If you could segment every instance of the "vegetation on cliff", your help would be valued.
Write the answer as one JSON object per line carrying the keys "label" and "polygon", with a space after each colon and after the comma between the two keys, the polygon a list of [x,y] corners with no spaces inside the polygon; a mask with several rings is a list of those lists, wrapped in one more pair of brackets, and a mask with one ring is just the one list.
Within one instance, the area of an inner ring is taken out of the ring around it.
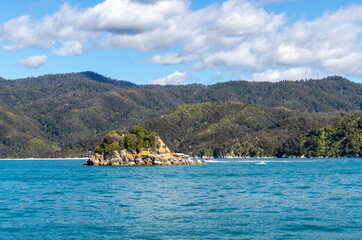
{"label": "vegetation on cliff", "polygon": [[357,156],[362,156],[362,113],[358,113],[347,117],[336,123],[323,128],[316,128],[302,135],[291,138],[278,150],[276,155],[281,156],[295,156],[318,157],[322,156],[325,157],[334,157]]}
{"label": "vegetation on cliff", "polygon": [[150,132],[139,126],[135,126],[128,132],[121,130],[116,130],[112,131],[105,136],[101,144],[97,147],[94,155],[90,157],[84,165],[114,165],[118,166],[123,165],[129,166],[140,165],[197,165],[203,163],[200,161],[192,161],[189,156],[181,153],[172,153],[169,149],[155,132]]}
{"label": "vegetation on cliff", "polygon": [[101,144],[97,146],[95,152],[101,154],[107,154],[116,151],[126,150],[126,151],[135,153],[139,153],[145,150],[147,151],[151,150],[155,151],[157,147],[156,137],[158,137],[157,133],[148,131],[143,128],[138,126],[134,126],[129,132],[126,132],[121,129],[111,131],[104,137]]}

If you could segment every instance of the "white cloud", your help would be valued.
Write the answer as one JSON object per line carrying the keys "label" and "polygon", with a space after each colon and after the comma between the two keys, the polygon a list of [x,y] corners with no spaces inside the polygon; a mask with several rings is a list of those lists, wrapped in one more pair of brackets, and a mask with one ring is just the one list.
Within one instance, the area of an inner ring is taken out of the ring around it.
{"label": "white cloud", "polygon": [[25,59],[24,59],[17,61],[17,65],[20,66],[26,67],[27,68],[34,69],[38,68],[42,65],[46,63],[48,61],[48,57],[45,55],[40,55],[36,56],[31,56]]}
{"label": "white cloud", "polygon": [[9,43],[9,44],[2,47],[6,50],[12,50],[35,46],[45,48],[51,47],[52,44],[48,41],[43,41],[36,43],[39,38],[43,38],[40,33],[37,38],[33,28],[31,27],[32,21],[30,16],[22,16],[11,20],[2,25],[0,31],[1,35],[0,39],[4,42]]}
{"label": "white cloud", "polygon": [[178,64],[184,61],[183,60],[183,59],[179,57],[177,53],[169,53],[171,54],[161,55],[156,55],[152,57],[152,61],[153,63],[162,64]]}
{"label": "white cloud", "polygon": [[[177,27],[178,23],[182,22],[182,16],[187,10],[188,2],[181,0],[175,0],[153,1],[146,4],[139,1],[121,0],[107,0],[95,6],[80,10],[66,3],[62,6],[58,12],[50,16],[45,16],[39,20],[35,20],[28,16],[22,16],[8,21],[0,27],[0,38],[4,44],[3,48],[7,50],[16,50],[28,47],[48,48],[52,48],[55,44],[65,42],[73,42],[84,43],[88,41],[95,41],[97,46],[109,48],[110,47],[132,48],[141,51],[152,51],[156,49],[162,49],[170,46],[180,39],[186,34],[182,31],[182,26]],[[65,55],[69,51],[65,51],[60,52]],[[73,51],[70,51],[70,55],[73,55]]]}
{"label": "white cloud", "polygon": [[256,55],[250,52],[250,46],[246,44],[242,44],[244,45],[241,45],[237,48],[232,50],[226,51],[220,51],[210,55],[211,56],[207,56],[204,60],[205,65],[208,66],[213,67],[222,66],[237,67],[241,68],[256,67],[257,63],[256,62]]}
{"label": "white cloud", "polygon": [[[286,79],[293,79],[297,76],[304,78],[333,74],[356,76],[362,76],[359,64],[362,53],[362,42],[360,41],[362,32],[362,6],[354,5],[333,13],[327,13],[312,21],[301,20],[292,25],[285,25],[284,16],[278,16],[271,14],[265,14],[261,11],[243,11],[252,14],[259,14],[259,19],[268,19],[264,22],[276,22],[256,32],[251,31],[242,36],[232,36],[226,32],[217,31],[218,35],[212,33],[213,29],[198,35],[194,42],[186,43],[181,51],[177,55],[177,59],[192,59],[198,70],[207,69],[216,69],[225,68],[242,74],[246,72],[254,72],[254,78],[260,80],[261,76],[267,80],[272,81]],[[229,11],[229,16],[239,13],[237,6],[225,8],[223,6],[219,9],[213,9],[221,14],[211,14],[220,18],[224,18],[222,12]],[[243,1],[230,1],[229,4],[239,4]],[[159,64],[163,56],[157,56]],[[316,69],[313,71],[306,71],[306,69]],[[255,22],[256,30],[259,22]],[[256,6],[246,4],[252,8]],[[172,56],[169,52],[166,56]],[[233,13],[234,9],[238,13]]]}
{"label": "white cloud", "polygon": [[277,2],[275,3],[290,1],[296,1],[294,0],[260,0],[258,1],[262,4],[267,4]]}
{"label": "white cloud", "polygon": [[[285,14],[274,14],[263,9],[263,4],[284,0],[263,0],[259,1],[243,0],[230,0],[193,11],[188,0],[106,0],[96,5],[85,9],[79,9],[68,4],[63,4],[57,13],[36,20],[30,16],[22,16],[9,20],[0,26],[0,47],[5,50],[18,50],[30,47],[53,50],[54,54],[65,56],[81,55],[93,50],[114,48],[131,49],[141,52],[159,52],[145,62],[158,64],[187,64],[189,69],[200,71],[207,70],[230,71],[240,75],[247,73],[254,74],[255,80],[263,77],[272,81],[285,77],[303,75],[299,71],[303,68],[306,75],[310,73],[306,68],[322,74],[336,74],[354,76],[362,76],[362,69],[358,67],[362,57],[362,5],[352,5],[334,12],[328,12],[311,21],[301,20],[289,25]],[[167,78],[163,78],[165,82],[172,81]],[[177,49],[171,53],[170,49]]]}
{"label": "white cloud", "polygon": [[224,37],[237,37],[259,34],[265,32],[272,31],[275,27],[279,25],[283,22],[282,15],[267,14],[262,8],[258,8],[246,1],[242,0],[231,0],[223,3],[220,9],[217,9],[217,14],[215,19],[212,20],[214,25],[213,30],[215,30],[219,33],[222,33]]}
{"label": "white cloud", "polygon": [[154,80],[149,81],[148,83],[151,84],[168,85],[172,85],[179,84],[183,82],[189,78],[187,74],[185,72],[175,71],[175,72],[167,76],[167,77]]}
{"label": "white cloud", "polygon": [[82,43],[75,41],[68,41],[64,43],[63,43],[62,47],[58,50],[56,50],[53,52],[57,55],[64,56],[70,56],[68,55],[75,56],[81,55],[83,54]]}
{"label": "white cloud", "polygon": [[344,72],[352,76],[362,76],[362,69],[360,64],[357,63],[362,63],[362,53],[350,53],[349,55],[343,56],[339,58],[331,58],[324,61],[323,65],[329,72],[333,72],[335,76],[336,75],[340,72]]}
{"label": "white cloud", "polygon": [[298,80],[303,79],[314,78],[319,77],[319,75],[309,68],[291,68],[293,69],[283,70],[267,70],[263,72],[259,73],[255,73],[250,80],[255,81],[264,81],[275,82],[283,80]]}

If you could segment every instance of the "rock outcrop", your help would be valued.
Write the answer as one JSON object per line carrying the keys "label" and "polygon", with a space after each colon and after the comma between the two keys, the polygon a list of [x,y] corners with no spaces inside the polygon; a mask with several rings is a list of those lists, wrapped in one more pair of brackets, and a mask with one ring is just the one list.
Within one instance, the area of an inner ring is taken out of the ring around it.
{"label": "rock outcrop", "polygon": [[200,160],[196,161],[191,160],[191,158],[187,155],[179,153],[151,154],[153,153],[145,154],[131,154],[124,150],[120,151],[121,152],[116,151],[111,154],[105,155],[96,154],[89,159],[87,161],[84,165],[111,165],[116,166],[125,165],[129,166],[140,165],[189,165],[204,164]]}
{"label": "rock outcrop", "polygon": [[[97,147],[96,153],[91,157],[90,157],[84,165],[110,165],[117,166],[124,165],[128,166],[143,165],[193,165],[206,164],[198,160],[194,161],[187,155],[180,153],[172,153],[157,134],[148,132],[141,128],[142,133],[140,134],[136,131],[128,133],[119,134],[119,132],[112,131],[111,133],[106,136],[101,145]],[[144,138],[140,140],[140,136],[147,139],[150,134],[154,134],[154,140],[152,140],[150,145],[154,145],[146,150],[142,147],[142,151],[126,148],[123,146],[135,145],[139,146],[139,142],[144,142]],[[107,151],[107,146],[111,146],[115,144],[118,146],[115,150],[114,147]],[[133,137],[135,144],[130,144],[127,139],[132,139]]]}

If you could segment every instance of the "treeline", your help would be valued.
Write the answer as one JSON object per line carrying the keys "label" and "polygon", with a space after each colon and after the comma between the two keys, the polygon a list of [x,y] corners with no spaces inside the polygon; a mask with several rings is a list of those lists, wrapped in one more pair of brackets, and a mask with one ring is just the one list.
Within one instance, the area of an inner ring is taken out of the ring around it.
{"label": "treeline", "polygon": [[[362,107],[362,84],[355,83],[341,77],[336,76],[318,80],[286,81],[275,83],[261,82],[231,81],[207,86],[199,84],[172,86],[138,85],[125,81],[117,81],[92,72],[49,75],[32,78],[9,80],[0,79],[0,157],[47,157],[51,156],[64,157],[84,156],[94,149],[111,129],[130,129],[133,125],[138,125],[167,113],[181,105],[198,103],[215,102],[234,102],[238,103],[262,105],[266,107],[284,107],[308,116],[314,113],[324,113],[331,114],[337,111],[347,112],[360,111]],[[231,148],[223,136],[230,136],[233,141],[245,135],[250,139],[244,143],[238,140],[241,146],[232,151],[248,152],[252,154],[263,154],[259,148],[270,153],[270,138],[259,136],[257,140],[251,135],[240,130],[237,136],[229,133],[233,130],[225,128],[225,134],[219,136],[228,146],[218,146],[222,149]],[[183,149],[188,151],[187,146],[180,145],[190,143],[181,141],[176,149]],[[215,109],[215,115],[222,115],[221,109]],[[246,128],[256,123],[249,122]],[[205,145],[204,150],[211,148]]]}
{"label": "treeline", "polygon": [[347,157],[345,156],[357,157],[362,156],[362,112],[351,116],[347,117],[336,123],[323,128],[317,128],[312,130],[307,133],[297,137],[291,138],[283,144],[283,146],[276,151],[276,155],[280,157],[296,156],[298,157],[302,156],[311,157]]}
{"label": "treeline", "polygon": [[158,146],[157,145],[156,138],[158,135],[154,132],[147,131],[143,128],[138,126],[134,126],[131,130],[127,132],[121,129],[111,131],[104,137],[101,144],[96,147],[95,152],[101,154],[107,154],[116,151],[120,151],[124,150],[135,153],[139,153],[145,150],[155,150]]}
{"label": "treeline", "polygon": [[341,119],[346,114],[340,113],[328,114],[306,113],[302,113],[294,111],[281,107],[274,108],[257,105],[250,105],[232,102],[207,102],[180,106],[173,111],[158,118],[149,121],[143,124],[144,127],[158,133],[172,151],[183,152],[199,157],[271,157],[281,153],[283,144],[287,141],[293,141],[296,136],[300,136],[316,128],[324,127]]}

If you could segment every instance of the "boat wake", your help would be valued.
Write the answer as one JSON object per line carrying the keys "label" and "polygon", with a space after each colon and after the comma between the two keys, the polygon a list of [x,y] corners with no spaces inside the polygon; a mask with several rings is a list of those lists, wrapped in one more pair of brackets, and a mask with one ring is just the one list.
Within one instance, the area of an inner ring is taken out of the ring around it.
{"label": "boat wake", "polygon": [[259,165],[263,165],[268,164],[266,162],[262,161],[260,162],[256,162],[255,164]]}
{"label": "boat wake", "polygon": [[226,161],[212,160],[205,160],[206,163],[228,163],[232,161]]}

